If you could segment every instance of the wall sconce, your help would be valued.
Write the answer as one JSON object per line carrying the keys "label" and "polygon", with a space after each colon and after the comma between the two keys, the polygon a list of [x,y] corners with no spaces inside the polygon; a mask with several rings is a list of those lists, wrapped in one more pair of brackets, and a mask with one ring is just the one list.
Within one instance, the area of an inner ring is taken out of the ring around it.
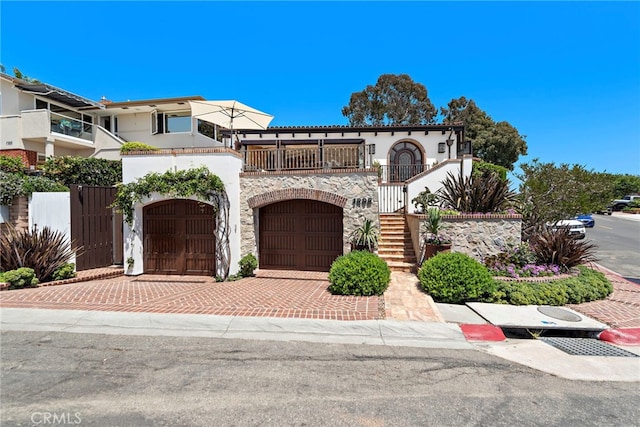
{"label": "wall sconce", "polygon": [[370,155],[374,155],[375,153],[375,146],[376,145],[373,144],[369,145],[369,153]]}
{"label": "wall sconce", "polygon": [[440,142],[439,144],[438,142],[438,153],[445,153],[445,144],[444,142]]}

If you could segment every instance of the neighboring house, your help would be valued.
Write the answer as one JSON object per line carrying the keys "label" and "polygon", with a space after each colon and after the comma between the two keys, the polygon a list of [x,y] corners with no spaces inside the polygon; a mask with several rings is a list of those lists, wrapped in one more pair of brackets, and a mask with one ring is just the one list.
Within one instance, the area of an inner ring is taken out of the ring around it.
{"label": "neighboring house", "polygon": [[71,155],[76,156],[92,156],[96,150],[96,144],[102,144],[102,137],[95,112],[102,108],[101,104],[47,84],[28,82],[0,73],[0,132],[2,136],[0,143],[0,154],[9,154],[19,156],[31,167],[51,156]]}
{"label": "neighboring house", "polygon": [[[175,200],[156,194],[136,206],[133,225],[124,225],[124,258],[129,260],[127,274],[155,273],[166,274],[225,274],[238,272],[238,259],[249,253],[256,254],[261,269],[287,269],[327,271],[335,257],[350,251],[350,234],[368,218],[381,228],[381,215],[414,212],[411,200],[427,187],[433,192],[438,190],[448,173],[470,175],[472,165],[471,144],[464,139],[463,124],[448,125],[352,127],[348,126],[273,127],[262,130],[234,129],[233,142],[229,130],[192,116],[189,101],[204,100],[200,96],[125,102],[93,102],[48,85],[27,83],[2,74],[1,153],[5,150],[22,150],[36,154],[36,160],[55,155],[81,155],[123,160],[123,183],[129,183],[149,173],[206,166],[224,182],[229,202],[228,217],[209,221],[212,211],[201,203],[187,200]],[[157,152],[120,154],[119,146],[126,141],[138,141],[160,148]],[[397,249],[388,249],[390,265],[411,261],[406,256],[410,244]],[[399,259],[392,257],[396,251],[403,252]],[[228,242],[220,246],[223,233]]]}

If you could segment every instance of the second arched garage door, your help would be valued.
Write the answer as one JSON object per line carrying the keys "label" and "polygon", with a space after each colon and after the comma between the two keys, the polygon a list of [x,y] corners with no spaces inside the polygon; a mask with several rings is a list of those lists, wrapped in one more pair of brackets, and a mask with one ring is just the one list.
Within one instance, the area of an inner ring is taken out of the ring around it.
{"label": "second arched garage door", "polygon": [[147,206],[143,209],[144,225],[144,273],[188,275],[215,275],[215,220],[214,211],[211,205],[191,200],[178,199],[159,202]]}
{"label": "second arched garage door", "polygon": [[340,207],[327,203],[311,200],[288,200],[261,207],[259,213],[260,234],[259,239],[259,268],[264,269],[272,269],[318,271],[329,271],[332,262],[343,253],[343,211]]}

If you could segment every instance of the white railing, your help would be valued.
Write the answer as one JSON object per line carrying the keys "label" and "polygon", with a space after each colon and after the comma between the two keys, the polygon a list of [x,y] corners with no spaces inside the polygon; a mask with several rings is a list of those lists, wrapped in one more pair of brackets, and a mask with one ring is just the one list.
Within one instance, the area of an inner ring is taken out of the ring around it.
{"label": "white railing", "polygon": [[407,195],[405,185],[401,184],[381,183],[378,187],[378,193],[379,213],[392,213],[400,211],[405,207],[408,202],[406,201]]}
{"label": "white railing", "polygon": [[363,146],[347,145],[331,145],[331,146],[307,148],[289,148],[253,149],[249,147],[243,150],[245,171],[265,171],[288,170],[323,169],[355,168],[360,169],[365,168],[364,151]]}

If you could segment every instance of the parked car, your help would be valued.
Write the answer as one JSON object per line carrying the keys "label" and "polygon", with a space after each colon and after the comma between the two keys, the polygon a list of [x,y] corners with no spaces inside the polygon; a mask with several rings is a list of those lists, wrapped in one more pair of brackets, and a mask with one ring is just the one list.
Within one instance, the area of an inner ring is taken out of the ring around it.
{"label": "parked car", "polygon": [[586,237],[586,232],[585,225],[581,221],[573,219],[575,220],[561,220],[554,223],[548,223],[547,225],[551,227],[551,229],[555,231],[562,230],[568,230],[569,235],[574,238],[578,239],[582,239]]}
{"label": "parked car", "polygon": [[640,195],[627,195],[622,198],[623,199],[618,199],[614,200],[608,208],[609,213],[609,215],[611,211],[620,211],[624,209],[625,207],[629,206],[630,203],[635,200],[640,200]]}
{"label": "parked car", "polygon": [[593,228],[595,225],[595,221],[591,214],[581,214],[577,216],[576,215],[575,219],[583,223],[586,228]]}

